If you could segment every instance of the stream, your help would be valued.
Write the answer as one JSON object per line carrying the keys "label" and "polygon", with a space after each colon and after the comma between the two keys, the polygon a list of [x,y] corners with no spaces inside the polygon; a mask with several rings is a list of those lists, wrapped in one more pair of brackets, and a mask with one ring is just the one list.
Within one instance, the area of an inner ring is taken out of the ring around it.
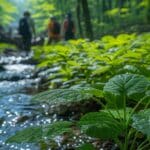
{"label": "stream", "polygon": [[16,55],[12,56],[0,56],[0,150],[39,150],[39,149],[38,145],[34,144],[11,144],[5,143],[6,139],[10,136],[15,134],[16,132],[24,128],[32,126],[51,123],[52,121],[56,121],[56,115],[50,117],[49,118],[45,111],[45,113],[41,113],[42,106],[40,105],[41,104],[37,105],[31,103],[31,97],[33,93],[36,93],[39,86],[40,80],[40,78],[34,76],[35,68],[35,64],[34,66],[31,62],[32,54],[28,55],[30,56],[21,56]]}
{"label": "stream", "polygon": [[[53,110],[52,107],[54,106],[49,106],[46,104],[38,103],[36,104],[31,101],[32,95],[38,93],[43,90],[41,87],[42,80],[46,78],[48,74],[55,72],[60,68],[58,67],[51,68],[47,70],[37,70],[35,63],[32,59],[33,54],[25,55],[20,52],[16,52],[12,54],[2,55],[0,57],[0,150],[40,150],[39,144],[32,144],[34,143],[26,144],[28,143],[14,144],[6,143],[6,140],[11,136],[15,134],[16,132],[28,127],[34,126],[38,126],[46,124],[50,124],[57,121],[68,120],[73,120],[79,117],[80,113],[74,113],[72,112],[68,114],[72,116],[66,116],[66,117],[56,114],[56,110],[52,113],[49,112]],[[77,130],[75,135],[72,138],[68,137],[67,142],[63,144],[62,141],[64,137],[59,136],[54,139],[57,144],[57,148],[49,148],[48,150],[54,149],[61,150],[72,150],[77,147],[85,143],[91,142],[96,144],[96,147],[103,148],[101,149],[109,150],[112,148],[116,150],[116,145],[108,141],[100,143],[93,139],[81,133]],[[91,102],[90,105],[84,106],[83,107],[91,108],[95,111],[97,105]],[[79,105],[72,107],[76,107],[79,109]],[[97,108],[99,111],[99,106]],[[71,111],[73,110],[71,107]],[[59,111],[61,112],[61,108]]]}

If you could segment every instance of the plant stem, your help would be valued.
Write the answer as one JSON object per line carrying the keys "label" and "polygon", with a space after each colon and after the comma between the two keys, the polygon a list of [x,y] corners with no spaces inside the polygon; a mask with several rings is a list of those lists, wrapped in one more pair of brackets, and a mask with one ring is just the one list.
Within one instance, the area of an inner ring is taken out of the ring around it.
{"label": "plant stem", "polygon": [[130,137],[134,132],[133,128],[130,128],[130,129],[127,136],[127,141],[131,140],[130,139]]}
{"label": "plant stem", "polygon": [[[144,140],[138,147],[138,150],[139,150],[143,147],[141,146],[145,147],[145,145],[148,141],[148,139]],[[149,144],[150,144],[150,143],[149,142]]]}
{"label": "plant stem", "polygon": [[134,136],[134,140],[133,138],[132,144],[130,150],[135,150],[133,149],[137,136],[138,132],[137,130]]}
{"label": "plant stem", "polygon": [[146,150],[144,149],[150,146],[150,143],[148,143],[139,149],[136,150]]}
{"label": "plant stem", "polygon": [[127,131],[128,125],[127,127],[127,122],[126,109],[126,96],[127,95],[123,94],[123,98],[124,108],[123,107],[124,111],[124,120],[125,134],[125,139],[124,150],[127,150],[128,145],[127,136],[128,135]]}
{"label": "plant stem", "polygon": [[118,145],[121,150],[123,149],[123,145],[117,137],[115,140],[115,141],[117,145]]}
{"label": "plant stem", "polygon": [[131,113],[130,117],[131,117],[140,104],[143,102],[144,98],[141,98],[143,99],[139,99],[141,100],[136,104]]}

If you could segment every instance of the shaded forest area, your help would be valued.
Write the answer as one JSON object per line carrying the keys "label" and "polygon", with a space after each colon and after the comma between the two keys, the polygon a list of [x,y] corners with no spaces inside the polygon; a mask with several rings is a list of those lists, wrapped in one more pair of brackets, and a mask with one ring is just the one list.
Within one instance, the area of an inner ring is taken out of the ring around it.
{"label": "shaded forest area", "polygon": [[32,13],[36,23],[36,27],[39,34],[44,32],[46,29],[48,21],[50,15],[56,16],[60,23],[62,23],[65,17],[66,13],[70,12],[73,14],[73,18],[76,22],[77,34],[76,33],[77,38],[83,38],[81,37],[87,38],[94,39],[106,34],[114,34],[126,32],[140,32],[149,30],[150,12],[150,4],[149,0],[93,0],[72,0],[68,1],[64,0],[25,0],[27,1],[21,0],[16,0],[12,1],[8,0],[1,0],[0,10],[1,16],[0,15],[1,22],[1,26],[5,26],[7,31],[11,33],[10,28],[17,28],[17,22],[21,16],[24,10],[30,10]]}

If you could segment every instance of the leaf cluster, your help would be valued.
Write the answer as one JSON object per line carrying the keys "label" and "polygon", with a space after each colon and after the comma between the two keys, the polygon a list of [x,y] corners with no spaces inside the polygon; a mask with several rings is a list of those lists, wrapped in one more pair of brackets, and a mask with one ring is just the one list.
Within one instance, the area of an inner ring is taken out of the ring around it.
{"label": "leaf cluster", "polygon": [[[137,138],[136,133],[141,132],[147,136],[145,140],[146,146],[149,147],[149,133],[150,127],[149,120],[150,112],[149,110],[150,102],[144,104],[140,110],[136,109],[145,101],[143,101],[150,84],[150,81],[143,76],[139,75],[131,74],[120,74],[122,75],[117,75],[110,79],[105,85],[103,90],[105,101],[106,99],[106,105],[103,104],[103,109],[99,112],[93,112],[86,114],[78,121],[74,125],[79,126],[80,130],[89,136],[100,139],[109,139],[113,140],[122,150],[127,150],[129,145],[129,141],[133,136],[134,139],[130,146],[132,150],[136,148],[141,148],[141,149],[145,147],[142,143],[136,147],[135,142]],[[40,132],[41,136],[41,130],[44,131],[42,135],[44,135],[49,138],[50,137],[55,137],[56,135],[71,131],[71,126],[72,122],[58,122],[53,124],[43,128],[35,127],[35,130],[39,131],[32,133],[31,139],[23,135],[31,135],[26,132],[32,128],[28,128],[24,130],[19,132],[15,135],[9,138],[7,142],[31,142],[33,138],[35,141],[33,142],[38,142],[43,139],[39,136],[38,141],[34,138]],[[42,99],[44,99],[44,95],[46,96],[45,100],[51,101],[55,100],[58,103],[63,101],[68,103],[67,98],[66,90],[61,91],[62,98],[58,98],[54,99],[58,93],[54,91],[50,92],[48,90],[49,100],[47,97],[46,92],[42,93]],[[128,100],[131,100],[130,95],[132,99],[132,94],[137,102],[134,108],[127,108],[128,104]],[[76,100],[73,97],[77,98],[77,95],[71,95],[72,101]],[[79,89],[83,91],[83,100],[87,90]],[[80,148],[88,147],[92,149],[91,145],[85,145]],[[120,105],[114,100],[119,97]],[[119,136],[123,136],[125,140],[121,141]],[[96,88],[95,90],[91,89],[95,94]],[[35,97],[35,101],[40,99]],[[73,93],[75,91],[69,91],[69,88],[68,91]],[[65,95],[66,100],[62,97]],[[110,107],[110,101],[112,102]],[[139,94],[141,95],[139,98]],[[53,97],[51,100],[51,96]],[[19,136],[19,141],[18,139]]]}

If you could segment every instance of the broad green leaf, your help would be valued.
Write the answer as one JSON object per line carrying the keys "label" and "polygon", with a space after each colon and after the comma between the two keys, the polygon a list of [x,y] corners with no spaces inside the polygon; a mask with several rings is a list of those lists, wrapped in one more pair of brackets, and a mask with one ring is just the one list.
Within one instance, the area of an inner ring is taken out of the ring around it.
{"label": "broad green leaf", "polygon": [[18,131],[15,135],[10,137],[11,138],[8,138],[6,142],[11,143],[22,143],[22,142],[26,143],[30,143],[39,142],[42,138],[42,128],[41,126],[39,127],[30,127],[25,129],[21,131]]}
{"label": "broad green leaf", "polygon": [[[123,102],[123,97],[131,98],[139,100],[140,98],[144,97],[146,91],[149,85],[149,81],[143,76],[142,75],[130,74],[124,74],[120,75],[117,75],[109,80],[105,85],[104,88],[104,94],[109,103],[110,102],[113,100],[114,100],[114,104],[116,99],[116,106],[120,101],[120,106]],[[112,97],[115,99],[110,99],[110,97]]]}
{"label": "broad green leaf", "polygon": [[84,144],[80,147],[76,149],[78,150],[95,150],[94,146],[91,144]]}
{"label": "broad green leaf", "polygon": [[103,94],[101,90],[96,89],[88,87],[87,88],[83,88],[79,87],[81,88],[67,89],[61,89],[51,90],[44,92],[41,93],[36,95],[31,99],[34,101],[39,101],[44,102],[46,101],[50,103],[51,104],[63,104],[71,102],[77,102],[85,100],[88,100],[94,97],[95,96],[99,97],[103,97]]}
{"label": "broad green leaf", "polygon": [[[122,109],[107,109],[105,110],[101,110],[101,112],[104,112],[112,116],[117,119],[124,119],[124,110]],[[129,117],[131,117],[132,109],[130,108],[126,108],[126,119],[128,120],[132,119]]]}
{"label": "broad green leaf", "polygon": [[150,139],[150,109],[146,109],[144,110],[143,110],[138,113],[133,115],[132,120],[133,118],[133,122],[132,127],[136,129],[144,134],[146,134]]}
{"label": "broad green leaf", "polygon": [[120,135],[123,130],[123,125],[107,113],[103,112],[95,112],[93,113],[89,113],[85,115],[81,118],[79,122],[79,126],[81,126],[81,129],[89,136],[104,139],[113,139]]}
{"label": "broad green leaf", "polygon": [[44,136],[48,138],[54,138],[55,136],[62,135],[62,134],[67,132],[71,132],[71,127],[72,123],[67,121],[61,121],[59,122],[54,123],[51,125],[47,126],[43,128],[44,132]]}
{"label": "broad green leaf", "polygon": [[46,125],[35,127],[30,127],[25,129],[21,131],[19,131],[14,135],[8,138],[6,142],[11,143],[23,143],[21,142],[28,143],[39,143],[39,142],[44,140],[45,136],[46,137],[50,139],[56,137],[54,136],[62,135],[62,134],[67,132],[71,132],[71,127],[72,123],[71,122],[63,121],[59,121],[61,122],[57,122],[49,125],[44,126]]}

